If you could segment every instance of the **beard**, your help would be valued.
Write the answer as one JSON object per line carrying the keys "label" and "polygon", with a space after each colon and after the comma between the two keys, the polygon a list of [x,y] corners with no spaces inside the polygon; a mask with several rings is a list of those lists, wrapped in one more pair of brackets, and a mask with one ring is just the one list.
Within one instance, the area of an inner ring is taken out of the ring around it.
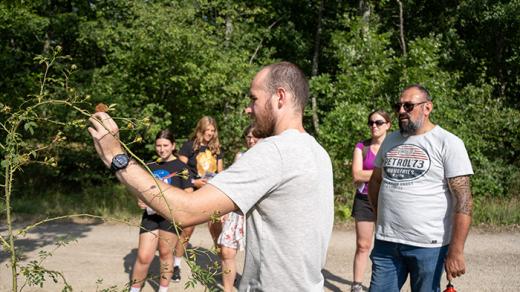
{"label": "beard", "polygon": [[276,122],[273,112],[272,104],[268,101],[266,103],[265,109],[262,114],[255,114],[254,118],[253,127],[253,136],[260,138],[266,138],[274,135]]}
{"label": "beard", "polygon": [[[424,122],[424,118],[422,115],[418,120],[414,121],[413,122],[408,114],[404,114],[399,116],[399,124],[400,132],[403,137],[408,137],[416,134],[418,129],[421,128]],[[401,118],[406,117],[407,119],[402,120],[404,119]]]}

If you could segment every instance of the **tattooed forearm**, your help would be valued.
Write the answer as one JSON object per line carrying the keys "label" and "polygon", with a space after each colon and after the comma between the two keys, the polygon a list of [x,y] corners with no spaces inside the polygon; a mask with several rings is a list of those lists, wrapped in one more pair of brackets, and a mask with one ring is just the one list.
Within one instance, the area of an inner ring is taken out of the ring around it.
{"label": "tattooed forearm", "polygon": [[449,188],[456,201],[455,206],[455,212],[465,214],[471,216],[472,212],[472,204],[473,206],[472,197],[470,183],[470,176],[458,176],[460,177],[449,178],[448,181]]}

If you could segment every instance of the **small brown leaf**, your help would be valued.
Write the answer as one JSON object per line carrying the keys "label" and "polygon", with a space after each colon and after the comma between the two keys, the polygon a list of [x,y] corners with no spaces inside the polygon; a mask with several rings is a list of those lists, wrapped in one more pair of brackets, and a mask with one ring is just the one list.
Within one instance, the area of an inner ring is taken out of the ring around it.
{"label": "small brown leaf", "polygon": [[108,107],[107,105],[103,103],[100,103],[96,105],[95,110],[97,112],[107,112],[109,108]]}

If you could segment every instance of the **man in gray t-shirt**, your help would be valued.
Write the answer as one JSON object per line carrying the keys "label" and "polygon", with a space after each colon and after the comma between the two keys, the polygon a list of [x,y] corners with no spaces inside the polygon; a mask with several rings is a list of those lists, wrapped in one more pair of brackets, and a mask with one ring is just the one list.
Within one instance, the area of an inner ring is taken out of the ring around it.
{"label": "man in gray t-shirt", "polygon": [[241,289],[268,291],[322,291],[324,285],[321,270],[325,263],[326,252],[332,228],[333,200],[332,172],[329,156],[313,137],[291,128],[278,135],[264,139],[243,155],[235,164],[209,182],[231,198],[243,213],[247,215],[246,257]]}
{"label": "man in gray t-shirt", "polygon": [[449,281],[465,273],[465,264],[463,251],[471,220],[472,201],[469,178],[474,173],[463,142],[457,137],[429,120],[433,105],[427,89],[420,85],[411,85],[403,90],[395,109],[398,115],[400,131],[389,134],[381,146],[375,160],[375,169],[369,183],[369,198],[377,213],[376,238],[371,257],[373,265],[370,291],[399,291],[410,273],[411,291],[440,291],[440,279],[444,266]]}
{"label": "man in gray t-shirt", "polygon": [[155,180],[139,165],[125,154],[117,138],[118,128],[114,121],[104,112],[96,113],[90,119],[92,126],[89,130],[100,158],[133,193],[164,217],[169,218],[183,226],[195,225],[231,211],[242,211],[247,217],[246,263],[239,291],[323,291],[324,280],[321,271],[325,264],[326,253],[332,231],[333,217],[333,190],[331,161],[325,150],[303,128],[303,111],[308,98],[308,82],[300,69],[291,63],[282,62],[267,66],[256,75],[251,84],[250,95],[251,103],[246,110],[254,119],[254,136],[267,138],[252,148],[227,170],[217,175],[210,183],[193,193],[186,193]]}

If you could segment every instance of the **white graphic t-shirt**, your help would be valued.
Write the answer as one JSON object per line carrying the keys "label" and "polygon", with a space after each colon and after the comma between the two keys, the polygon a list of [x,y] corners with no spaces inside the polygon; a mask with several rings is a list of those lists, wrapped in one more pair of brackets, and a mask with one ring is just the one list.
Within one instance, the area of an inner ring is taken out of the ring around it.
{"label": "white graphic t-shirt", "polygon": [[453,200],[447,182],[448,178],[474,174],[466,149],[462,140],[439,126],[435,126],[432,130],[424,134],[404,137],[397,131],[388,135],[380,148],[375,161],[376,167],[381,168],[383,179],[379,193],[376,233],[376,239],[424,247],[438,247],[450,244],[453,213]]}

